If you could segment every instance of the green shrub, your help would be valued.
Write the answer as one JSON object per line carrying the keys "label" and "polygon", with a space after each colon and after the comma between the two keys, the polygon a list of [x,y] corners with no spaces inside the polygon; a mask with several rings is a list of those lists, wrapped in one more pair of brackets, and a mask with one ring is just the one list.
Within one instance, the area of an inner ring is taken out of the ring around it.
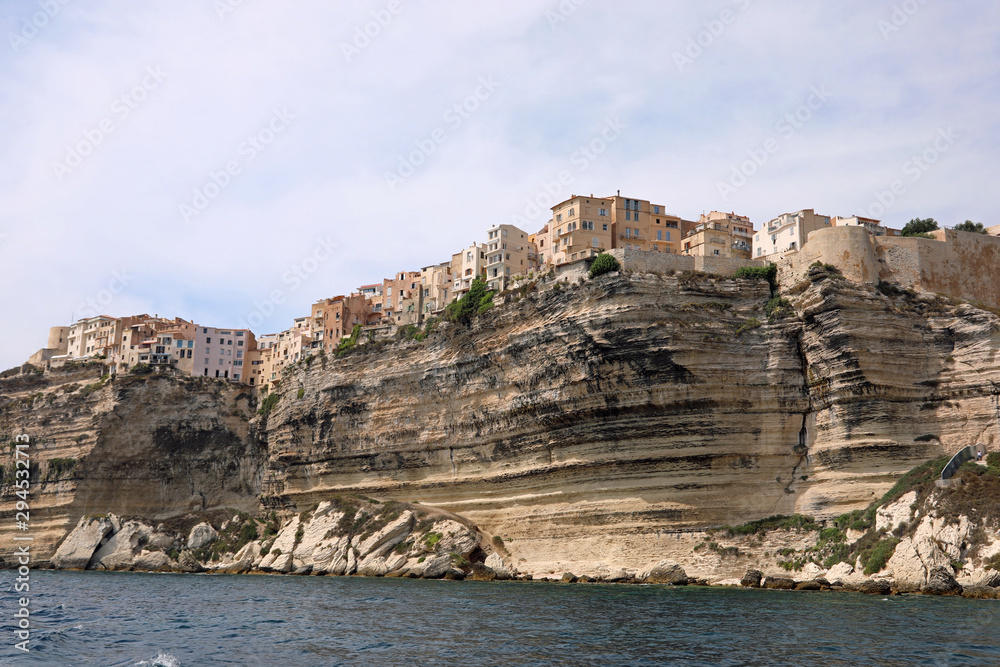
{"label": "green shrub", "polygon": [[72,476],[77,464],[77,459],[73,458],[53,458],[48,461],[48,468],[45,477],[45,481],[55,481],[60,479],[64,476]]}
{"label": "green shrub", "polygon": [[608,253],[600,253],[593,261],[590,266],[588,277],[593,278],[608,273],[620,270],[620,264],[614,256]]}
{"label": "green shrub", "polygon": [[769,322],[774,322],[789,317],[795,313],[789,301],[780,297],[773,297],[765,304],[765,312]]}
{"label": "green shrub", "polygon": [[469,324],[475,316],[487,312],[493,305],[494,291],[488,290],[487,284],[480,278],[476,278],[473,282],[469,291],[446,307],[444,314],[445,319],[463,324]]}
{"label": "green shrub", "polygon": [[264,398],[261,402],[260,408],[258,410],[258,414],[267,417],[272,410],[280,400],[280,394],[274,393]]}
{"label": "green shrub", "polygon": [[888,538],[878,542],[872,547],[861,552],[859,555],[866,575],[872,575],[882,570],[887,562],[892,556],[900,540],[896,538]]}
{"label": "green shrub", "polygon": [[751,317],[736,327],[735,332],[737,336],[749,331],[760,327],[764,324],[757,317]]}
{"label": "green shrub", "polygon": [[304,388],[299,388],[297,392],[297,398],[301,400],[304,396],[305,392]]}
{"label": "green shrub", "polygon": [[796,530],[819,531],[822,527],[811,517],[797,514],[792,516],[776,515],[764,519],[753,521],[736,527],[726,526],[715,530],[724,532],[731,536],[764,534],[773,530]]}
{"label": "green shrub", "polygon": [[340,340],[336,350],[336,354],[338,357],[346,355],[355,348],[362,329],[361,324],[355,324],[349,337]]}
{"label": "green shrub", "polygon": [[740,267],[732,276],[733,279],[759,280],[764,280],[768,282],[771,290],[772,296],[776,296],[778,291],[777,276],[777,266],[772,263],[765,267],[755,266],[750,266]]}
{"label": "green shrub", "polygon": [[144,363],[139,363],[134,366],[130,371],[131,374],[138,375],[145,375],[153,372],[153,368],[149,365]]}
{"label": "green shrub", "polygon": [[440,541],[443,536],[441,533],[431,532],[424,535],[424,542],[427,548],[433,548]]}
{"label": "green shrub", "polygon": [[1000,452],[990,452],[986,457],[986,462],[988,467],[993,468],[1000,469]]}

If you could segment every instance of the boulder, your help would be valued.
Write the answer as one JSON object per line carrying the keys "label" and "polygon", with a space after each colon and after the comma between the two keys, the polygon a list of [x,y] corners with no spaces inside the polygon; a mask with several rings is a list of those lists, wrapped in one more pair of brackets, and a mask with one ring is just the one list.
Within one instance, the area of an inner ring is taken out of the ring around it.
{"label": "boulder", "polygon": [[160,532],[154,532],[149,538],[147,544],[152,550],[161,551],[168,551],[174,547],[174,538],[170,535]]}
{"label": "boulder", "polygon": [[997,591],[993,588],[982,586],[968,586],[962,589],[961,595],[963,598],[978,599],[997,599]]}
{"label": "boulder", "polygon": [[963,589],[957,582],[949,568],[937,566],[929,571],[927,584],[921,588],[921,593],[929,595],[961,595]]}
{"label": "boulder", "polygon": [[817,579],[826,574],[826,570],[815,563],[809,562],[804,565],[801,571],[801,575],[797,579],[797,581],[809,581]]}
{"label": "boulder", "polygon": [[622,568],[612,570],[606,565],[600,565],[597,570],[597,580],[610,583],[624,583],[631,582],[635,576],[635,572]]}
{"label": "boulder", "polygon": [[363,559],[372,554],[382,556],[408,537],[414,522],[414,514],[410,511],[405,511],[399,517],[371,535],[357,546],[359,558]]}
{"label": "boulder", "polygon": [[795,590],[796,584],[793,579],[785,577],[776,577],[768,576],[763,583],[763,588],[778,590]]}
{"label": "boulder", "polygon": [[176,572],[192,573],[203,572],[205,568],[194,557],[189,550],[184,550],[179,555],[176,562],[171,565],[171,569]]}
{"label": "boulder", "polygon": [[497,580],[508,580],[512,578],[515,573],[507,568],[499,554],[493,553],[486,560],[484,565],[494,571]]}
{"label": "boulder", "polygon": [[854,569],[852,565],[848,563],[842,562],[836,564],[827,571],[825,577],[831,585],[843,585],[843,580],[854,573]]}
{"label": "boulder", "polygon": [[358,568],[358,573],[360,576],[375,577],[382,577],[390,571],[387,566],[385,557],[379,556],[372,559],[366,559]]}
{"label": "boulder", "polygon": [[818,580],[809,580],[807,581],[803,581],[796,583],[795,590],[808,591],[816,591],[823,590],[823,583]]}
{"label": "boulder", "polygon": [[144,550],[134,559],[134,570],[157,572],[158,571],[170,571],[170,560],[166,553],[155,551],[148,551]]}
{"label": "boulder", "polygon": [[744,575],[739,581],[739,585],[743,587],[754,588],[760,588],[763,575],[759,570],[752,569],[748,569]]}
{"label": "boulder", "polygon": [[571,572],[565,572],[561,578],[561,582],[566,583],[574,583],[578,581],[578,577]]}
{"label": "boulder", "polygon": [[686,573],[682,567],[674,561],[668,560],[662,560],[643,571],[637,578],[640,582],[653,584],[688,585],[688,578]]}
{"label": "boulder", "polygon": [[978,587],[997,588],[1000,584],[1000,571],[978,568],[970,570],[963,569],[960,576],[955,578],[963,588],[970,587]]}
{"label": "boulder", "polygon": [[202,522],[192,528],[187,540],[187,548],[191,550],[197,550],[214,542],[218,539],[218,534],[210,524]]}
{"label": "boulder", "polygon": [[884,579],[866,579],[856,586],[856,590],[861,593],[871,595],[889,595],[892,590],[890,583]]}
{"label": "boulder", "polygon": [[94,554],[88,567],[92,569],[117,570],[129,570],[133,568],[136,557],[152,532],[152,528],[138,521],[128,521],[122,524],[121,530],[113,534],[109,540]]}
{"label": "boulder", "polygon": [[475,550],[479,543],[480,537],[478,533],[455,521],[449,519],[435,524],[433,530],[443,535],[435,548],[443,553],[456,553],[466,557]]}
{"label": "boulder", "polygon": [[299,576],[305,576],[311,574],[313,570],[313,566],[310,564],[293,564],[293,569],[291,572],[291,574]]}
{"label": "boulder", "polygon": [[219,571],[225,574],[243,574],[251,570],[252,564],[252,560],[245,558],[223,566]]}
{"label": "boulder", "polygon": [[57,550],[51,561],[53,566],[57,569],[85,569],[104,538],[112,531],[112,522],[106,517],[81,517],[73,531],[67,536]]}
{"label": "boulder", "polygon": [[911,507],[918,497],[916,491],[910,491],[895,501],[880,508],[876,512],[876,530],[891,532],[901,525],[909,522],[912,515]]}
{"label": "boulder", "polygon": [[433,558],[428,558],[423,564],[423,568],[420,576],[429,579],[442,578],[451,568],[451,557],[446,555]]}
{"label": "boulder", "polygon": [[451,580],[460,581],[465,579],[465,573],[461,570],[453,567],[446,572],[443,579]]}
{"label": "boulder", "polygon": [[494,581],[497,577],[495,571],[488,567],[480,563],[475,563],[471,565],[471,572],[469,578],[474,581]]}

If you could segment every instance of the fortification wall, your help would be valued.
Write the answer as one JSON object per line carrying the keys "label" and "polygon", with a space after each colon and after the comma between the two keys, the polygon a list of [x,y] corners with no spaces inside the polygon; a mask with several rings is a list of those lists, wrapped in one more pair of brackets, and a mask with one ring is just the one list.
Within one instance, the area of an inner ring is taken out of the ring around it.
{"label": "fortification wall", "polygon": [[745,266],[765,266],[763,261],[751,259],[726,258],[711,256],[692,256],[672,254],[617,248],[609,252],[616,257],[624,270],[653,273],[669,273],[675,271],[698,271],[722,275],[730,275],[738,269]]}
{"label": "fortification wall", "polygon": [[876,284],[881,280],[924,291],[938,293],[978,302],[993,308],[1000,306],[1000,237],[952,230],[938,230],[932,239],[904,237],[872,237],[862,227],[832,227],[811,232],[802,251],[788,254],[778,261],[779,279],[783,287],[789,287],[804,279],[810,265],[817,261],[836,266],[848,279],[859,283]]}

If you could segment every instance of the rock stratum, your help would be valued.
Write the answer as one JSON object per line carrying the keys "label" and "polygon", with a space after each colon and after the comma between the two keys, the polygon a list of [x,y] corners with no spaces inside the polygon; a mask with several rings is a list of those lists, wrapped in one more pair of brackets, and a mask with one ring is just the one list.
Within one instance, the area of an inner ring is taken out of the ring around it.
{"label": "rock stratum", "polygon": [[[833,270],[818,268],[775,303],[768,283],[692,273],[615,273],[571,284],[543,282],[504,295],[505,301],[468,325],[442,324],[425,340],[363,345],[344,357],[319,356],[291,367],[264,412],[249,390],[211,380],[150,375],[101,378],[98,365],[0,379],[0,436],[5,443],[21,432],[33,436],[31,522],[36,563],[50,563],[68,534],[81,526],[97,534],[93,521],[137,522],[148,541],[163,522],[162,551],[186,552],[187,524],[204,520],[216,531],[237,512],[255,517],[258,533],[270,522],[282,535],[294,521],[315,520],[345,498],[363,496],[459,522],[478,536],[477,547],[458,554],[468,575],[478,561],[501,556],[511,573],[553,574],[640,571],[668,557],[696,575],[742,577],[747,565],[693,549],[705,540],[705,529],[777,515],[807,514],[821,520],[865,508],[915,465],[980,441],[993,450],[1000,439],[1000,320],[995,313],[943,296],[847,282]],[[4,448],[0,554],[10,563],[14,514],[12,449]],[[265,567],[256,555],[248,569],[292,572],[315,562],[297,554],[286,568]],[[796,548],[813,538],[790,533],[777,548]],[[257,549],[273,547],[278,535],[260,536]],[[103,534],[94,548],[104,548],[122,528]],[[139,558],[147,542],[127,547]]]}

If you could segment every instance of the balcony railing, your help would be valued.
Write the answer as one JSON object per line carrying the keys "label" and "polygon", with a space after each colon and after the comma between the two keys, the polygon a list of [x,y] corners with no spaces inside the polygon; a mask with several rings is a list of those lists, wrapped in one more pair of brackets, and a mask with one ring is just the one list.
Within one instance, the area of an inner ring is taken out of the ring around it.
{"label": "balcony railing", "polygon": [[631,235],[627,235],[624,233],[619,233],[619,239],[638,241],[644,241],[649,240],[647,235],[637,235],[633,234]]}

